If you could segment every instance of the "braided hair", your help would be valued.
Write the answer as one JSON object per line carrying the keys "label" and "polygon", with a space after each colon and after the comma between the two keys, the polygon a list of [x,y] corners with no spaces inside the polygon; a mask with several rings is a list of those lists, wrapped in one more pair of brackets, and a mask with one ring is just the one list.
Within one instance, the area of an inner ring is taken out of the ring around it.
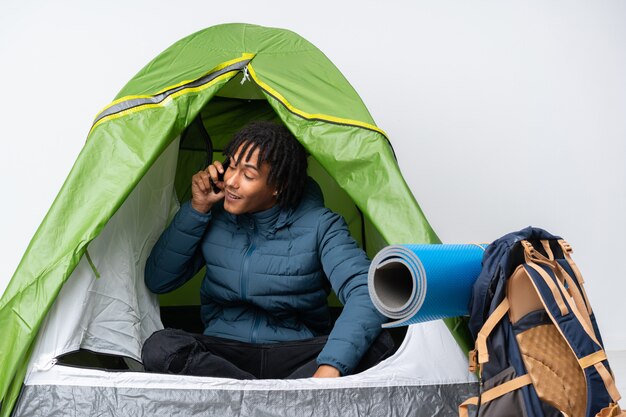
{"label": "braided hair", "polygon": [[225,156],[234,158],[236,152],[242,147],[235,164],[239,164],[242,159],[249,161],[255,150],[259,149],[257,168],[264,162],[268,162],[270,168],[267,183],[278,190],[277,204],[283,208],[291,208],[298,205],[304,193],[307,177],[307,155],[304,148],[285,126],[271,122],[263,121],[256,121],[247,125],[235,134],[224,150]]}

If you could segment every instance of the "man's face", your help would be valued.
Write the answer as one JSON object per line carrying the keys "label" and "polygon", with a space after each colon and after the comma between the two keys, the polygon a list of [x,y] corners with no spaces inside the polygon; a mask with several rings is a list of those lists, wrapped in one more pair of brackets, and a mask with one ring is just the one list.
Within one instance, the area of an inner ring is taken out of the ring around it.
{"label": "man's face", "polygon": [[235,165],[245,144],[242,144],[230,160],[230,164],[224,175],[225,193],[224,204],[224,208],[227,212],[237,215],[262,211],[273,207],[276,203],[276,189],[267,184],[270,167],[268,163],[264,162],[259,166],[257,166],[259,151],[258,147],[253,153],[248,161],[245,160],[246,155],[243,155],[239,163]]}

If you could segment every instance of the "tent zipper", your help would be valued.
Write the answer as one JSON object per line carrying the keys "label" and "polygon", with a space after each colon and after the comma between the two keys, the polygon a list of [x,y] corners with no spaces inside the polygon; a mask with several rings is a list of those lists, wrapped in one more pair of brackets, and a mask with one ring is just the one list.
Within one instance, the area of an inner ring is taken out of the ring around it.
{"label": "tent zipper", "polygon": [[136,111],[143,108],[149,108],[155,105],[162,105],[169,97],[173,97],[185,93],[185,89],[193,91],[198,89],[207,87],[221,76],[231,72],[236,73],[242,71],[252,59],[251,54],[244,54],[243,57],[227,62],[201,77],[197,79],[183,84],[170,86],[153,95],[135,96],[127,96],[113,102],[96,116],[90,131],[107,119],[113,118],[130,111]]}
{"label": "tent zipper", "polygon": [[246,65],[243,69],[242,79],[240,83],[242,85],[247,81],[251,81],[250,76],[248,70],[248,66]]}
{"label": "tent zipper", "polygon": [[43,372],[50,370],[53,366],[57,364],[58,360],[55,358],[48,358],[34,364],[33,369],[34,371]]}

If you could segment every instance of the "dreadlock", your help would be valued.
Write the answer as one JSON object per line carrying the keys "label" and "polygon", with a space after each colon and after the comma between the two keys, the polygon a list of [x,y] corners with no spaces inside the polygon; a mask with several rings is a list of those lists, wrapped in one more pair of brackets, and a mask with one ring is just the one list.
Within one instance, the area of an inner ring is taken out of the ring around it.
{"label": "dreadlock", "polygon": [[264,162],[268,162],[270,168],[267,183],[278,190],[277,204],[283,208],[288,208],[297,206],[303,195],[307,178],[307,156],[304,148],[285,126],[265,121],[256,121],[247,125],[235,134],[224,150],[225,156],[234,158],[236,151],[242,147],[235,164],[239,164],[243,157],[247,163],[255,151],[259,149],[257,168]]}

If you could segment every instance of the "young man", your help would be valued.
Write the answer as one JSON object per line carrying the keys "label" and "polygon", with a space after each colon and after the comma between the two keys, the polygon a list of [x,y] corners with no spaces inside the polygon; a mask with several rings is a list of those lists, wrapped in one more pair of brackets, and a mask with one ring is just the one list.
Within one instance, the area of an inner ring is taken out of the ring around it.
{"label": "young man", "polygon": [[[238,132],[224,150],[229,162],[227,168],[217,161],[192,177],[192,200],[183,205],[152,251],[146,265],[145,283],[155,293],[169,292],[181,286],[206,264],[206,273],[201,286],[201,313],[205,329],[203,335],[194,335],[181,330],[167,329],[153,334],[144,345],[142,359],[147,371],[244,379],[263,378],[337,377],[371,367],[392,352],[393,344],[389,336],[378,337],[384,317],[376,311],[370,300],[367,287],[369,260],[351,237],[343,218],[324,207],[320,187],[307,176],[307,159],[305,150],[284,126],[266,122],[254,122]],[[342,313],[333,327],[326,299],[329,291],[328,281],[344,305]]]}

